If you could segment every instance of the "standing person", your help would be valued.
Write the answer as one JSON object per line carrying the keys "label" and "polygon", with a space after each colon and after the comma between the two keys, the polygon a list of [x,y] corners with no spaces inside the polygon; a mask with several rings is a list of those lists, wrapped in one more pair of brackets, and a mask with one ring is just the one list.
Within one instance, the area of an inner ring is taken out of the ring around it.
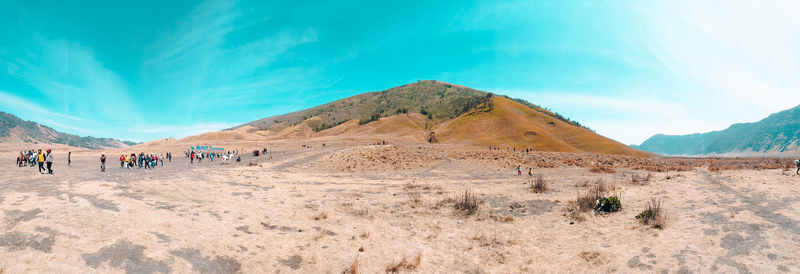
{"label": "standing person", "polygon": [[125,155],[123,155],[125,154],[121,155],[119,159],[120,163],[120,167],[123,168],[124,168],[125,160]]}
{"label": "standing person", "polygon": [[796,159],[798,160],[794,160],[794,162],[796,165],[797,169],[796,174],[799,175],[800,175],[800,159]]}
{"label": "standing person", "polygon": [[159,155],[158,159],[159,159],[160,164],[163,168],[163,161],[164,155]]}
{"label": "standing person", "polygon": [[529,168],[528,173],[529,178],[532,178],[533,177],[532,168]]}
{"label": "standing person", "polygon": [[41,149],[39,149],[37,155],[37,160],[40,174],[44,174],[45,168],[44,169],[45,156],[42,152]]}
{"label": "standing person", "polygon": [[518,177],[519,176],[522,174],[521,171],[521,164],[519,164],[516,169],[517,169],[518,173]]}
{"label": "standing person", "polygon": [[47,149],[46,161],[47,169],[47,173],[49,174],[53,174],[52,165],[53,161],[53,157],[51,151],[51,149]]}
{"label": "standing person", "polygon": [[71,165],[71,152],[72,151],[68,152],[68,167],[72,166]]}
{"label": "standing person", "polygon": [[104,172],[105,170],[106,157],[104,153],[102,153],[100,158],[101,166],[101,172]]}
{"label": "standing person", "polygon": [[190,162],[192,165],[195,157],[195,153],[192,151],[190,155]]}

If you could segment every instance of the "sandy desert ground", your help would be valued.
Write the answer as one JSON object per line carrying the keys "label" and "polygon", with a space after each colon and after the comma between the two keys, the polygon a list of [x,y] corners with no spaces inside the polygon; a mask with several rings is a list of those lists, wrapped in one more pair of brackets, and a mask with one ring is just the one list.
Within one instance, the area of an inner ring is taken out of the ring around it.
{"label": "sandy desert ground", "polygon": [[[190,164],[177,149],[173,161],[153,170],[119,169],[118,153],[109,153],[108,172],[99,172],[98,152],[84,151],[74,154],[72,166],[67,169],[64,154],[56,154],[56,175],[40,175],[32,168],[14,168],[12,153],[3,154],[0,179],[0,273],[58,272],[63,273],[112,272],[143,273],[264,273],[268,272],[333,273],[353,272],[492,273],[658,272],[662,273],[723,272],[757,273],[800,272],[800,191],[800,177],[782,169],[742,169],[710,171],[708,162],[695,161],[676,171],[656,172],[592,156],[471,150],[439,145],[415,146],[331,145],[302,148],[299,143],[273,147],[272,156],[252,157],[243,151],[243,163],[223,164],[219,161]],[[600,181],[621,198],[622,211],[603,215],[573,212],[575,198]],[[662,229],[642,225],[635,217],[652,197],[662,198],[667,219]],[[480,204],[474,215],[456,209],[455,205],[466,190],[474,191]],[[546,193],[534,193],[529,188],[528,165],[549,184]],[[591,165],[612,165],[614,173],[589,172]],[[513,167],[524,161],[525,173],[519,177]],[[643,178],[650,174],[651,180],[633,183],[633,176]]]}

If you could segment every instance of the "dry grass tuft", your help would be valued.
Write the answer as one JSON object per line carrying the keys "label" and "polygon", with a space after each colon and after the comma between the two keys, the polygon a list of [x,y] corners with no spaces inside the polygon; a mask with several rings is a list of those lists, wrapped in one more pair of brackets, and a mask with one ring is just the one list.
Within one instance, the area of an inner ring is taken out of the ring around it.
{"label": "dry grass tuft", "polygon": [[579,254],[581,258],[588,263],[596,264],[597,265],[602,264],[605,262],[599,252],[593,252],[583,251]]}
{"label": "dry grass tuft", "polygon": [[414,183],[415,182],[410,182],[403,185],[402,189],[406,191],[416,190],[417,189],[422,188],[422,185]]}
{"label": "dry grass tuft", "polygon": [[479,206],[479,202],[475,192],[469,189],[466,189],[463,195],[460,195],[456,198],[455,209],[461,211],[467,215],[471,215],[475,214],[478,210]]}
{"label": "dry grass tuft", "polygon": [[315,220],[323,220],[328,218],[327,214],[324,212],[321,213],[313,218]]}
{"label": "dry grass tuft", "polygon": [[500,240],[497,236],[487,236],[483,234],[479,235],[475,235],[470,239],[477,242],[479,246],[484,247],[500,247],[508,245],[514,243],[511,241],[504,241]]}
{"label": "dry grass tuft", "polygon": [[530,183],[530,190],[535,193],[543,193],[547,191],[547,183],[544,179],[542,174],[537,174],[536,178]]}
{"label": "dry grass tuft", "polygon": [[502,221],[505,223],[509,223],[514,221],[515,220],[513,216],[512,215],[508,215],[504,217]]}
{"label": "dry grass tuft", "polygon": [[633,174],[631,177],[631,182],[633,185],[637,185],[644,186],[648,184],[652,178],[652,174],[648,172],[647,176],[640,176],[637,174]]}
{"label": "dry grass tuft", "polygon": [[612,187],[608,186],[602,181],[597,181],[595,184],[587,189],[586,192],[579,192],[575,202],[578,212],[585,212],[589,211],[593,209],[598,200],[604,197],[607,191],[611,191]]}
{"label": "dry grass tuft", "polygon": [[424,204],[419,193],[409,193],[409,198],[408,203],[411,208],[418,208],[424,206]]}
{"label": "dry grass tuft", "polygon": [[359,273],[359,269],[358,264],[359,266],[358,259],[359,258],[355,258],[354,262],[345,270],[341,273],[344,274],[357,274]]}
{"label": "dry grass tuft", "polygon": [[591,168],[589,171],[595,173],[616,173],[616,169],[613,166],[605,164],[600,164],[602,165],[597,165]]}
{"label": "dry grass tuft", "polygon": [[413,271],[417,269],[421,262],[421,253],[418,253],[412,262],[409,262],[405,256],[403,258],[400,262],[393,264],[388,265],[385,269],[386,273],[397,273],[401,271]]}
{"label": "dry grass tuft", "polygon": [[662,199],[658,198],[652,198],[645,204],[645,210],[635,217],[644,225],[648,225],[653,228],[658,229],[662,229],[665,225],[666,221],[666,217],[663,209],[662,208],[663,203]]}

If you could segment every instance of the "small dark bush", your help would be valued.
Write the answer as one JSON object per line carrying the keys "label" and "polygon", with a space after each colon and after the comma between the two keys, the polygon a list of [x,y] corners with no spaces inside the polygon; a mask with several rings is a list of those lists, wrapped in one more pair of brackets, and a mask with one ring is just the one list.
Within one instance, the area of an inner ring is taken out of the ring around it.
{"label": "small dark bush", "polygon": [[578,211],[583,212],[593,210],[598,200],[602,199],[604,196],[607,188],[602,181],[598,181],[593,187],[589,187],[587,191],[583,193],[579,193],[576,202],[577,207]]}
{"label": "small dark bush", "polygon": [[367,119],[363,119],[359,120],[359,125],[361,125],[366,124],[371,122],[380,120],[381,116],[380,114],[376,113],[374,114],[373,114]]}
{"label": "small dark bush", "polygon": [[473,215],[478,210],[479,204],[478,199],[474,192],[467,188],[462,196],[461,194],[456,200],[455,207],[456,209],[465,213],[468,215]]}
{"label": "small dark bush", "polygon": [[648,173],[647,176],[640,176],[637,174],[633,174],[631,177],[631,183],[635,185],[647,185],[650,181],[652,178],[652,177],[651,173]]}
{"label": "small dark bush", "polygon": [[385,273],[397,273],[403,271],[412,271],[416,270],[419,266],[421,262],[421,254],[418,254],[410,263],[405,256],[401,261],[397,263],[388,265],[385,269]]}
{"label": "small dark bush", "polygon": [[547,183],[544,179],[542,174],[538,174],[534,180],[530,182],[530,188],[532,192],[537,193],[543,193],[547,191]]}
{"label": "small dark bush", "polygon": [[645,210],[638,214],[635,218],[639,220],[643,225],[648,225],[653,228],[660,229],[664,227],[666,220],[665,214],[662,209],[662,200],[657,198],[651,198],[651,200],[646,203]]}
{"label": "small dark bush", "polygon": [[604,165],[598,165],[593,167],[588,171],[595,173],[616,173],[616,169],[612,166],[603,164]]}
{"label": "small dark bush", "polygon": [[621,204],[620,199],[616,196],[608,196],[610,197],[605,197],[598,199],[593,209],[597,211],[602,214],[616,212],[621,208]]}

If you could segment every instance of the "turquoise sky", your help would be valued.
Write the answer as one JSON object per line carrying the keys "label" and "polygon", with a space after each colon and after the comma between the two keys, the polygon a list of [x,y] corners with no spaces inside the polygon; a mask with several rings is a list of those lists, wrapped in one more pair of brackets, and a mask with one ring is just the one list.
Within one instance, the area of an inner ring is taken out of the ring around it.
{"label": "turquoise sky", "polygon": [[754,121],[797,104],[800,66],[800,37],[797,2],[677,1],[644,1],[633,5],[628,1],[216,1],[38,1],[0,1],[0,110],[71,133],[141,141],[170,137],[181,137],[228,127],[264,117],[299,110],[363,92],[386,89],[422,79],[435,79],[529,100],[577,120],[604,135],[628,144],[639,143],[655,133],[681,134],[722,129],[735,122]]}

